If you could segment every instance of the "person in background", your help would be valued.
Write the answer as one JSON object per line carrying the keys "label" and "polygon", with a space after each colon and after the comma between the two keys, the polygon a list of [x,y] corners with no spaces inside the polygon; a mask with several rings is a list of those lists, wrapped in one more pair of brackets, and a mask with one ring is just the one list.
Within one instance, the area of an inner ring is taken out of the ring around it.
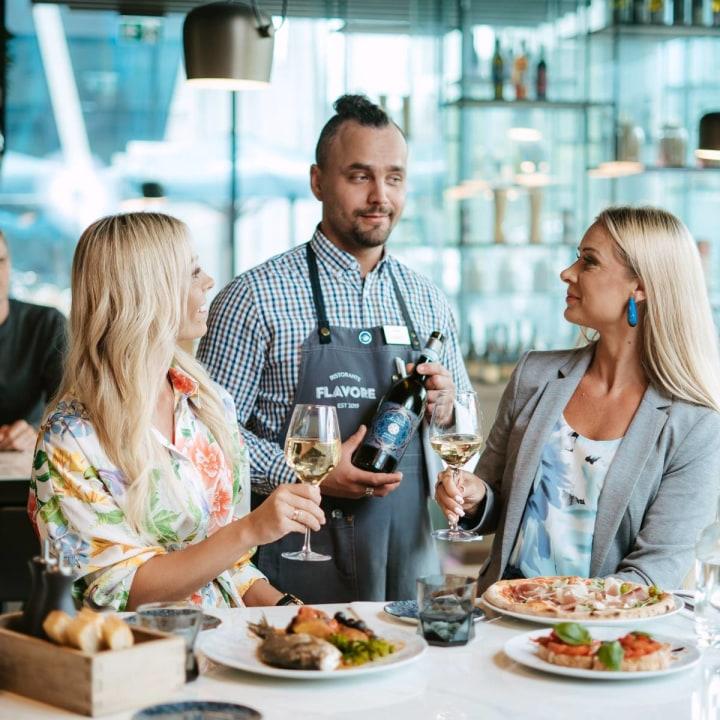
{"label": "person in background", "polygon": [[565,319],[596,332],[592,342],[582,349],[529,353],[520,361],[508,385],[474,475],[463,471],[458,485],[443,471],[435,495],[449,517],[461,517],[463,525],[496,534],[491,555],[479,576],[480,591],[499,579],[548,575],[613,576],[668,589],[679,587],[691,566],[695,538],[716,514],[720,484],[720,367],[717,340],[697,247],[685,226],[672,214],[658,209],[621,207],[604,210],[584,235],[576,262],[560,274],[567,287]]}
{"label": "person in background", "polygon": [[55,393],[61,378],[66,339],[66,322],[64,316],[56,309],[24,302],[9,297],[11,268],[10,249],[4,233],[0,230],[0,451],[15,450],[33,450],[37,435],[37,427],[46,404]]}
{"label": "person in background", "polygon": [[378,402],[392,384],[396,357],[412,364],[431,332],[439,329],[446,337],[443,362],[420,365],[418,371],[428,375],[429,412],[439,391],[470,387],[458,346],[454,321],[446,298],[428,279],[409,269],[386,251],[386,242],[405,208],[407,147],[403,134],[381,109],[363,96],[345,95],[335,102],[336,114],[323,126],[310,176],[312,192],[322,204],[322,218],[311,240],[236,277],[212,302],[208,332],[199,345],[198,358],[205,363],[212,377],[230,391],[235,399],[241,431],[251,450],[252,501],[262,508],[264,495],[296,480],[284,459],[283,446],[293,408],[297,403],[331,403],[337,408],[343,443],[341,461],[320,485],[328,524],[312,539],[314,549],[332,556],[332,560],[312,564],[283,559],[281,552],[298,549],[297,535],[261,548],[257,563],[270,579],[311,603],[414,598],[416,577],[440,569],[431,534],[428,502],[430,491],[422,443],[416,433],[395,473],[376,474],[353,467],[351,460]]}
{"label": "person in background", "polygon": [[73,259],[69,354],[61,386],[41,425],[33,466],[28,511],[41,539],[59,542],[74,571],[76,600],[92,606],[129,610],[144,602],[188,599],[204,607],[285,604],[293,599],[271,586],[250,561],[255,546],[274,541],[289,531],[318,530],[324,521],[318,488],[297,485],[278,488],[258,510],[249,513],[248,451],[239,435],[232,399],[211,381],[196,360],[177,346],[200,337],[206,330],[206,294],[214,284],[193,258],[186,225],[170,216],[151,213],[132,213],[103,218],[84,230]]}

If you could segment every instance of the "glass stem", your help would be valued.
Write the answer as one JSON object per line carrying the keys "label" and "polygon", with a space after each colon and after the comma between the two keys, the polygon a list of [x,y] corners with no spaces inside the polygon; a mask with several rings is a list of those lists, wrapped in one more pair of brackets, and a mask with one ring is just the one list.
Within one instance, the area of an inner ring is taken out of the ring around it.
{"label": "glass stem", "polygon": [[[458,520],[449,521],[449,531],[452,533],[456,533],[458,530]],[[457,479],[459,474],[457,467],[451,467],[453,484],[457,485]]]}
{"label": "glass stem", "polygon": [[310,529],[306,528],[305,532],[304,543],[301,551],[305,556],[310,555],[312,551],[310,543]]}

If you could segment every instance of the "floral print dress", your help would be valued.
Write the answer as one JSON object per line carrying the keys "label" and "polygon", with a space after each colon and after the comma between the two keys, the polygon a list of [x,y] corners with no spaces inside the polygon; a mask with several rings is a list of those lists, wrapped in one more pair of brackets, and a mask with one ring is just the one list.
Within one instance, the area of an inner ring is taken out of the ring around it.
{"label": "floral print dress", "polygon": [[[193,408],[200,403],[197,382],[184,371],[172,367],[168,374],[174,393],[175,442],[171,443],[153,427],[154,434],[168,452],[170,466],[180,482],[181,493],[172,492],[161,480],[161,469],[152,470],[147,528],[141,537],[126,520],[127,478],[106,456],[82,404],[70,398],[60,401],[41,429],[34,458],[27,510],[40,538],[59,542],[73,569],[75,580],[73,590],[77,602],[124,611],[135,573],[141,565],[157,555],[171,552],[204,540],[220,528],[249,512],[249,467],[246,449],[239,434],[233,401],[227,392],[215,386],[222,400],[235,446],[235,460],[231,468],[209,429],[197,418]],[[254,548],[238,559],[234,566],[194,593],[188,600],[203,607],[243,606],[242,595],[257,580],[265,576],[250,563]]]}

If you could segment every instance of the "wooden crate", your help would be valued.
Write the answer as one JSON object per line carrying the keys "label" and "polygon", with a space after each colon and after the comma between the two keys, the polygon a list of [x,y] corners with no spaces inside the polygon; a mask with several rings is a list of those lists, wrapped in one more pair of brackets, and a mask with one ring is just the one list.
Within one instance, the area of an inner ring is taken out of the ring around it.
{"label": "wooden crate", "polygon": [[132,627],[136,645],[128,649],[87,654],[75,649],[60,646],[13,630],[21,617],[20,613],[0,615],[0,688],[79,713],[93,716],[107,714],[164,700],[185,682],[185,648],[184,639],[144,629]]}

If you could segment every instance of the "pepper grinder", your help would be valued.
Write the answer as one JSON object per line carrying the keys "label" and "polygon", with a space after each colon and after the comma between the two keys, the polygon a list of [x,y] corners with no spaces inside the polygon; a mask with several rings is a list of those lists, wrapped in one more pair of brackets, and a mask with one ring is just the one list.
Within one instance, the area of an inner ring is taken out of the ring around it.
{"label": "pepper grinder", "polygon": [[54,610],[63,610],[71,616],[77,614],[72,596],[72,588],[73,580],[71,568],[65,561],[64,554],[57,543],[54,548],[57,555],[57,560],[51,559],[46,564],[40,578],[41,589],[37,603],[34,607],[29,633],[37,637],[46,638],[42,625],[48,614]]}
{"label": "pepper grinder", "polygon": [[42,617],[43,621],[51,611],[60,610],[65,612],[71,616],[75,616],[76,611],[72,593],[73,578],[71,567],[65,560],[64,552],[59,549],[57,562],[45,572],[45,592]]}
{"label": "pepper grinder", "polygon": [[28,562],[31,578],[31,587],[29,596],[24,607],[22,621],[22,630],[28,634],[38,636],[41,632],[41,627],[43,618],[41,615],[44,603],[45,585],[45,572],[52,565],[56,563],[55,559],[51,557],[49,539],[44,539],[42,545],[42,554],[34,557]]}

